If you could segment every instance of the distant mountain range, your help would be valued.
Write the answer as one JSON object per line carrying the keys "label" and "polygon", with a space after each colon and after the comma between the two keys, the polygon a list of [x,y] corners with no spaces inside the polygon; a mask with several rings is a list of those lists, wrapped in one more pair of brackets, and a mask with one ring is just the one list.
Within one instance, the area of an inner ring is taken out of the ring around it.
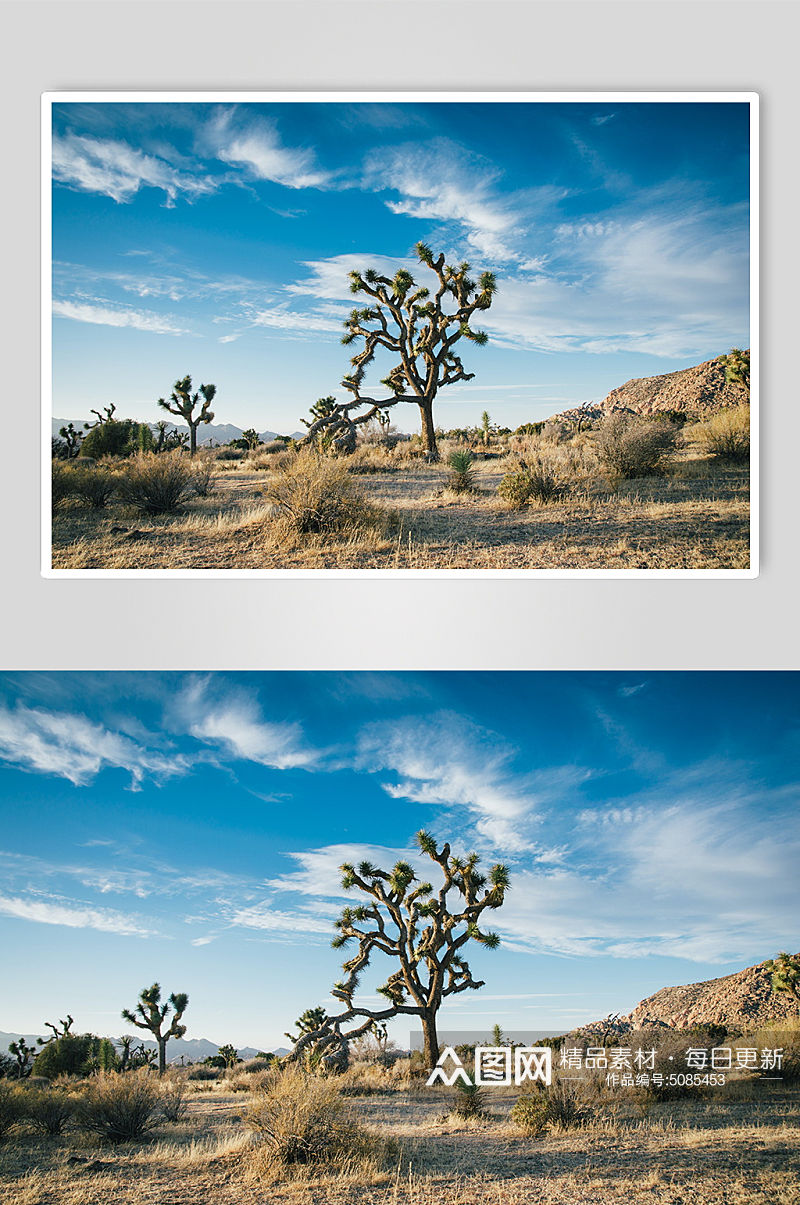
{"label": "distant mountain range", "polygon": [[[219,1046],[206,1039],[173,1039],[168,1042],[167,1051],[168,1062],[177,1062],[183,1057],[186,1062],[200,1062],[219,1053]],[[0,1051],[7,1051],[10,1043],[23,1037],[29,1045],[35,1045],[38,1037],[47,1037],[47,1035],[8,1033],[0,1031]],[[243,1059],[254,1058],[258,1052],[257,1048],[245,1047],[237,1049],[239,1056]],[[152,1040],[141,1040],[137,1034],[134,1046],[142,1045],[150,1049],[156,1049],[156,1043]],[[271,1052],[280,1055],[287,1053],[287,1048],[281,1047]],[[118,1043],[119,1039],[115,1038],[114,1041]]]}
{"label": "distant mountain range", "polygon": [[[231,424],[203,424],[198,430],[198,446],[219,445],[228,443],[243,436],[243,429]],[[77,430],[83,430],[85,419],[75,419],[53,418],[51,432],[54,437],[58,435],[60,428],[68,426],[71,421]],[[259,433],[259,439],[265,443],[278,438],[278,433],[268,430]],[[188,433],[188,427],[184,425],[168,423],[167,431],[177,430]],[[307,432],[294,431],[288,437],[297,439],[302,438]],[[148,423],[155,435],[157,429],[155,423]]]}

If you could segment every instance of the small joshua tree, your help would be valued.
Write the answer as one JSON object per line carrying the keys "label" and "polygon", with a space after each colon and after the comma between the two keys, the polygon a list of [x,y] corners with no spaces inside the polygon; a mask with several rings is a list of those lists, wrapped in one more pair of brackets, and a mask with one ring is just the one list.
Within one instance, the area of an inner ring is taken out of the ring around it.
{"label": "small joshua tree", "polygon": [[490,421],[491,423],[489,412],[485,410],[482,412],[481,419],[481,428],[484,445],[488,446],[490,439]]}
{"label": "small joshua tree", "polygon": [[[429,460],[439,460],[432,407],[441,386],[472,379],[475,374],[466,372],[454,346],[462,337],[480,346],[487,342],[487,333],[472,327],[471,322],[476,312],[490,309],[497,286],[493,273],[486,271],[475,281],[470,278],[470,265],[463,261],[457,268],[446,264],[444,254],[436,257],[425,243],[416,244],[417,259],[435,275],[432,290],[418,286],[409,271],[400,268],[391,279],[372,269],[350,272],[351,292],[364,294],[370,299],[364,308],[354,309],[345,323],[344,345],[363,339],[363,348],[351,358],[352,372],[341,380],[344,388],[353,395],[352,400],[337,405],[309,425],[307,440],[324,431],[343,452],[355,450],[356,425],[365,423],[400,402],[416,403],[420,411],[423,439]],[[381,383],[391,391],[389,399],[378,400],[360,394],[366,369],[381,348],[398,359]],[[365,412],[353,417],[360,408]]]}
{"label": "small joshua tree", "polygon": [[[168,412],[184,419],[189,427],[190,439],[190,454],[194,457],[197,447],[197,428],[202,423],[211,423],[215,417],[210,408],[216,393],[216,384],[201,385],[198,391],[192,394],[192,377],[188,375],[181,380],[176,381],[169,402],[162,398],[158,399],[158,405]],[[201,403],[200,409],[196,411],[197,406]]]}
{"label": "small joshua tree", "polygon": [[[443,1001],[452,995],[484,986],[483,981],[475,981],[462,951],[470,940],[492,950],[500,943],[498,934],[481,929],[479,920],[485,909],[495,910],[503,904],[509,880],[506,867],[497,863],[486,876],[478,872],[478,854],[461,857],[452,854],[449,842],[439,848],[431,834],[421,830],[415,837],[420,850],[436,864],[442,882],[436,890],[430,882],[420,882],[409,862],[400,861],[388,872],[363,861],[357,868],[347,863],[341,867],[343,888],[360,892],[368,902],[345,909],[335,926],[339,931],[332,944],[338,949],[356,940],[359,950],[342,965],[347,977],[335,985],[330,994],[345,1003],[345,1011],[325,1018],[320,1027],[299,1037],[288,1058],[294,1061],[308,1045],[322,1054],[327,1046],[336,1049],[368,1032],[375,1024],[400,1015],[420,1017],[424,1039],[424,1058],[430,1067],[440,1058],[436,1019]],[[389,1001],[389,1007],[375,1010],[354,1002],[360,974],[375,953],[383,953],[399,964],[377,991]],[[352,1021],[357,1023],[347,1032],[341,1028]]]}
{"label": "small joshua tree", "polygon": [[81,444],[84,437],[82,432],[76,429],[71,421],[67,426],[62,426],[59,430],[59,435],[63,439],[66,446],[66,459],[74,459],[80,454]]}
{"label": "small joshua tree", "polygon": [[242,432],[242,438],[251,452],[259,446],[260,441],[258,432],[255,429],[251,428]]}
{"label": "small joshua tree", "polygon": [[[166,1048],[169,1038],[181,1038],[186,1032],[186,1025],[179,1024],[188,1004],[188,995],[184,993],[172,993],[167,1001],[161,1004],[161,988],[157,982],[150,987],[142,990],[135,1010],[122,1009],[122,1018],[140,1029],[147,1030],[153,1035],[158,1047],[158,1074],[163,1075],[166,1069]],[[171,1007],[173,1011],[168,1028],[163,1029]]]}
{"label": "small joshua tree", "polygon": [[220,1047],[218,1053],[218,1057],[222,1060],[225,1067],[229,1069],[242,1061],[239,1057],[237,1049],[231,1044],[227,1044]]}
{"label": "small joshua tree", "polygon": [[784,951],[778,954],[776,959],[765,962],[765,970],[771,974],[771,985],[774,992],[790,996],[800,1002],[800,954],[793,956]]}
{"label": "small joshua tree", "polygon": [[735,347],[726,355],[719,358],[725,369],[725,378],[727,383],[742,384],[747,390],[749,395],[750,383],[750,350],[744,350]]}
{"label": "small joshua tree", "polygon": [[17,1041],[13,1041],[9,1043],[9,1053],[14,1056],[16,1063],[15,1074],[17,1079],[22,1079],[29,1076],[35,1052],[35,1047],[29,1046],[26,1042],[24,1037],[20,1037]]}

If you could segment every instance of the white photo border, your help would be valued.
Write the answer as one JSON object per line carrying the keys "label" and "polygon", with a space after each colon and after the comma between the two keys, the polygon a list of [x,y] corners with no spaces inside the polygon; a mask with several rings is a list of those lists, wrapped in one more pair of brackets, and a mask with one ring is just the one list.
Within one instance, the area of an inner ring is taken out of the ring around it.
{"label": "white photo border", "polygon": [[[759,93],[752,91],[673,91],[444,91],[203,91],[49,91],[42,93],[41,108],[41,574],[42,578],[179,578],[390,579],[613,579],[620,578],[695,579],[758,578],[759,568]],[[751,449],[749,567],[740,569],[349,569],[339,568],[317,569],[59,569],[52,566],[51,428],[53,383],[52,374],[52,107],[61,103],[166,103],[506,103],[748,103],[750,115],[750,261]]]}

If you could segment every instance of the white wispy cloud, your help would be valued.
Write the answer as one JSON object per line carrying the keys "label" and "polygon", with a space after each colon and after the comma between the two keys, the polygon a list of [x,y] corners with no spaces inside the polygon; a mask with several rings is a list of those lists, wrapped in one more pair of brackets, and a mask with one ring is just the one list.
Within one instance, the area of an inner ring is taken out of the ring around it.
{"label": "white wispy cloud", "polygon": [[494,187],[501,173],[492,165],[443,138],[426,143],[411,143],[384,149],[374,154],[368,165],[367,180],[374,187],[391,190],[400,194],[400,200],[387,200],[386,205],[393,213],[447,224],[452,223],[463,232],[467,242],[477,253],[494,261],[504,261],[515,258],[508,241],[517,233],[519,218],[510,201],[495,192]]}
{"label": "white wispy cloud", "polygon": [[[800,854],[800,832],[796,821],[799,787],[789,790],[790,803],[778,793],[779,811],[768,791],[722,801],[713,787],[680,790],[688,776],[675,775],[664,783],[657,801],[631,799],[626,806],[605,807],[578,816],[565,864],[544,872],[526,867],[513,875],[512,889],[496,922],[511,945],[520,949],[588,956],[606,954],[623,958],[659,955],[702,961],[738,960],[769,952],[795,939],[793,924],[800,900],[793,869]],[[770,817],[768,824],[758,820],[760,810]],[[681,802],[666,804],[668,796]]]}
{"label": "white wispy cloud", "polygon": [[167,159],[141,151],[121,141],[66,133],[53,139],[53,176],[55,181],[78,190],[102,194],[119,203],[129,202],[142,187],[153,187],[166,193],[167,205],[173,205],[180,194],[190,200],[216,191],[218,184],[212,177],[178,170]]}
{"label": "white wispy cloud", "polygon": [[324,935],[330,939],[335,931],[330,920],[321,917],[316,913],[299,910],[288,911],[277,909],[266,901],[246,907],[234,909],[226,918],[231,926],[279,934],[307,934]]}
{"label": "white wispy cloud", "polygon": [[86,928],[122,936],[150,936],[152,931],[144,927],[137,918],[107,909],[101,909],[72,902],[63,902],[54,898],[0,896],[0,914],[10,917],[37,923],[75,928]]}
{"label": "white wispy cloud", "polygon": [[331,185],[332,174],[317,166],[315,152],[310,148],[294,148],[283,145],[275,123],[265,118],[245,119],[234,109],[219,109],[209,121],[202,135],[202,143],[209,146],[220,160],[226,163],[244,166],[253,178],[271,181],[292,189],[316,188],[321,189]]}
{"label": "white wispy cloud", "polygon": [[356,865],[364,860],[382,867],[391,866],[402,859],[413,863],[419,859],[419,852],[362,843],[339,843],[319,848],[287,854],[300,868],[281,875],[267,881],[267,886],[277,891],[326,898],[345,898],[349,895],[342,886],[340,866],[345,863]]}
{"label": "white wispy cloud", "polygon": [[496,734],[482,728],[466,717],[447,712],[371,725],[362,732],[359,743],[360,764],[365,768],[396,771],[400,778],[383,786],[390,797],[409,799],[420,803],[465,808],[473,815],[476,832],[493,847],[510,852],[530,851],[552,858],[554,851],[542,849],[533,837],[541,808],[579,786],[590,774],[578,766],[562,766],[547,770],[520,773],[514,763],[516,751]]}
{"label": "white wispy cloud", "polygon": [[169,777],[187,773],[190,765],[182,754],[151,749],[82,715],[65,711],[55,711],[19,705],[15,707],[0,706],[0,758],[22,769],[64,777],[77,786],[88,783],[104,768],[121,768],[130,773],[134,788],[146,777]]}
{"label": "white wispy cloud", "polygon": [[305,740],[301,726],[295,722],[273,722],[265,719],[256,700],[244,691],[230,690],[216,690],[210,678],[197,677],[188,682],[177,702],[177,708],[191,736],[207,744],[218,747],[230,756],[280,769],[310,766],[319,755]]}
{"label": "white wispy cloud", "polygon": [[52,314],[84,323],[122,328],[131,328],[155,334],[179,335],[189,333],[177,326],[169,319],[150,311],[115,308],[110,305],[100,305],[64,300],[54,300]]}

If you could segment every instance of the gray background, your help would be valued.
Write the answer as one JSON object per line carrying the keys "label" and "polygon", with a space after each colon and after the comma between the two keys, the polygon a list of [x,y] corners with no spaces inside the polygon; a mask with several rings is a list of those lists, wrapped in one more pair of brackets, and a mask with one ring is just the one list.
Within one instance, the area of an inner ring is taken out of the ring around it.
{"label": "gray background", "polygon": [[[4,271],[2,291],[4,435],[0,488],[5,573],[0,630],[0,668],[538,668],[797,668],[797,633],[798,401],[795,381],[798,253],[797,70],[798,9],[796,3],[654,0],[536,3],[519,0],[363,0],[308,2],[46,2],[0,3],[4,54],[2,119]],[[39,575],[39,101],[42,90],[85,89],[212,89],[755,90],[761,94],[762,565],[757,580],[566,580],[234,579],[44,580]]]}

